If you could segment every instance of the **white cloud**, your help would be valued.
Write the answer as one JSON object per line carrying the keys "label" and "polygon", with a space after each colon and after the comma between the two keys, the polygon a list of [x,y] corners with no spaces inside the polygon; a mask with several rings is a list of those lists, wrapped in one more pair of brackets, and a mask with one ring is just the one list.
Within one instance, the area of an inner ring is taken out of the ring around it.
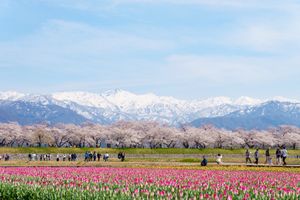
{"label": "white cloud", "polygon": [[[132,6],[140,4],[159,5],[180,5],[205,6],[217,8],[232,8],[239,12],[243,11],[243,9],[248,9],[252,12],[250,14],[234,13],[234,18],[228,23],[228,27],[221,28],[218,39],[213,38],[211,43],[216,43],[220,45],[225,45],[229,47],[238,47],[247,50],[251,50],[270,53],[287,51],[290,47],[298,49],[300,45],[300,29],[298,25],[300,18],[299,14],[300,6],[300,2],[293,0],[288,0],[284,1],[278,0],[203,0],[103,0],[99,1],[91,0],[41,0],[51,4],[70,8],[91,11],[96,11],[97,15],[102,12],[98,10],[111,10],[126,5]],[[140,43],[151,45],[152,41],[141,41]],[[266,19],[263,18],[266,16],[273,16]],[[121,14],[117,10],[114,14]],[[196,40],[200,38],[191,38],[191,40]],[[256,16],[257,11],[261,12]],[[230,31],[226,30],[231,27]],[[130,10],[134,10],[133,6]],[[138,19],[130,19],[134,21]],[[112,47],[116,44],[112,43]]]}
{"label": "white cloud", "polygon": [[226,35],[224,41],[226,41],[228,45],[237,46],[246,49],[254,50],[260,52],[280,53],[287,54],[291,53],[293,49],[300,49],[300,28],[298,28],[297,24],[300,19],[300,16],[291,16],[284,20],[276,19],[279,20],[275,22],[271,21],[256,21],[256,20],[249,22],[241,22],[241,24],[238,24],[236,28]]}
{"label": "white cloud", "polygon": [[33,34],[14,41],[4,42],[0,43],[0,57],[1,63],[0,67],[17,66],[45,67],[54,66],[60,66],[65,69],[75,70],[76,66],[79,68],[88,66],[92,67],[104,65],[104,64],[107,59],[114,60],[118,60],[118,57],[128,57],[125,59],[130,59],[135,53],[148,52],[156,52],[163,51],[174,47],[174,42],[159,39],[154,37],[149,37],[131,34],[127,32],[115,31],[99,28],[80,23],[57,20],[52,20],[52,21],[45,23],[44,26]]}

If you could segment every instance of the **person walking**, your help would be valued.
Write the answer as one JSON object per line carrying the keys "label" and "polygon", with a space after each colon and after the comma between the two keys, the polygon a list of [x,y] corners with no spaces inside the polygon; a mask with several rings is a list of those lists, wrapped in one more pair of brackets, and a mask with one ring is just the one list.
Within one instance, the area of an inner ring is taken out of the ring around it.
{"label": "person walking", "polygon": [[[28,157],[29,161],[33,160],[32,159],[32,154],[30,153],[29,152]],[[1,161],[1,157],[0,159]]]}
{"label": "person walking", "polygon": [[254,152],[255,164],[259,165],[258,164],[259,156],[259,149],[256,149],[255,154]]}
{"label": "person walking", "polygon": [[97,156],[98,161],[100,161],[101,157],[101,155],[98,151]]}
{"label": "person walking", "polygon": [[218,165],[222,164],[222,155],[220,154],[218,154],[216,160],[216,161]]}
{"label": "person walking", "polygon": [[84,159],[87,163],[89,156],[89,155],[88,151],[87,152],[86,151],[84,155]]}
{"label": "person walking", "polygon": [[265,164],[269,163],[270,157],[270,148],[268,147],[265,153],[266,158],[265,163]]}
{"label": "person walking", "polygon": [[281,164],[281,151],[278,147],[276,150],[276,164],[279,165]]}
{"label": "person walking", "polygon": [[286,165],[287,152],[286,147],[283,147],[282,151],[281,149],[281,153],[283,164],[284,165]]}
{"label": "person walking", "polygon": [[248,162],[252,163],[250,156],[250,154],[251,152],[247,149],[245,154],[246,158],[246,165]]}
{"label": "person walking", "polygon": [[31,160],[36,161],[36,154],[34,153],[33,152]]}
{"label": "person walking", "polygon": [[95,151],[93,153],[93,161],[96,161],[97,155]]}
{"label": "person walking", "polygon": [[89,156],[88,160],[91,161],[92,161],[93,157],[93,156],[92,152],[89,152]]}

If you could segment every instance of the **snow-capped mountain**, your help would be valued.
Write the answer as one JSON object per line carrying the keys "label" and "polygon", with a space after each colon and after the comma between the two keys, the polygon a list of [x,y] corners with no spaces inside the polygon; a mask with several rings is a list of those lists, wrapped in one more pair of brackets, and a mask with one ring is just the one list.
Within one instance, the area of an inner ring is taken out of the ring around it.
{"label": "snow-capped mountain", "polygon": [[239,128],[251,130],[252,129],[266,129],[283,125],[291,125],[300,127],[300,103],[291,103],[286,101],[282,102],[272,100],[255,106],[247,107],[243,109],[233,112],[223,116],[214,117],[206,118],[200,118],[191,122],[191,125],[198,127],[208,124],[210,124],[220,128],[231,129],[237,129]]}
{"label": "snow-capped mountain", "polygon": [[[20,114],[17,110],[23,111],[27,110],[29,113],[34,111],[34,116],[42,116],[38,122],[45,121],[49,123],[58,122],[50,117],[45,117],[46,112],[50,116],[51,112],[56,113],[58,109],[61,117],[64,111],[68,113],[67,117],[72,118],[73,114],[76,120],[61,120],[59,121],[74,123],[90,122],[108,124],[121,120],[142,120],[157,121],[161,123],[165,123],[176,126],[182,124],[186,124],[198,119],[216,118],[226,116],[232,113],[240,112],[244,112],[248,109],[259,107],[270,101],[275,100],[280,103],[286,102],[293,104],[297,104],[298,100],[291,100],[281,97],[277,97],[273,99],[267,100],[254,99],[249,97],[241,97],[235,100],[227,97],[218,97],[201,100],[180,100],[173,97],[159,96],[151,93],[139,95],[127,91],[116,89],[118,90],[111,90],[101,93],[77,92],[62,92],[44,95],[32,94],[25,94],[14,92],[0,92],[0,122],[17,121],[23,125],[19,118],[10,117],[9,120],[5,120],[8,110]],[[32,113],[27,117],[32,117]],[[44,113],[43,115],[39,115],[39,113]]]}
{"label": "snow-capped mountain", "polygon": [[12,101],[20,99],[26,95],[24,94],[13,91],[8,91],[6,92],[0,92],[0,100],[8,100]]}
{"label": "snow-capped mountain", "polygon": [[6,101],[0,100],[0,122],[8,123],[9,122],[17,122],[22,125],[27,125],[45,123],[51,124],[64,123],[68,123],[79,124],[83,123],[87,121],[84,117],[70,109],[66,108],[53,104],[45,104],[33,102],[17,100],[15,101]]}

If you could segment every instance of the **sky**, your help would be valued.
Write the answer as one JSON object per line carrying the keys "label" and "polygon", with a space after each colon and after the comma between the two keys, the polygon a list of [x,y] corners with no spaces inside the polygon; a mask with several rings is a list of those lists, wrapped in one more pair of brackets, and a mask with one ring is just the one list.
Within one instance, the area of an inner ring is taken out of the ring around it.
{"label": "sky", "polygon": [[0,0],[0,91],[14,91],[45,94],[54,92],[73,91],[102,92],[106,90],[118,88],[137,93],[154,93],[158,95],[171,96],[183,99],[203,99],[208,97],[225,96],[236,98],[240,96],[249,96],[257,98],[267,98],[278,96],[300,99],[300,25],[300,1],[283,0]]}

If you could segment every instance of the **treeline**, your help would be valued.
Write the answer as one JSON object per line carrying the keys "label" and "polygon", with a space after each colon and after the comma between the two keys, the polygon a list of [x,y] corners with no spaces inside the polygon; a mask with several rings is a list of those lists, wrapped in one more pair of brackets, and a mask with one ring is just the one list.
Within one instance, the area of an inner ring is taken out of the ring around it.
{"label": "treeline", "polygon": [[133,148],[248,148],[261,148],[283,146],[290,148],[295,149],[300,147],[300,128],[291,126],[281,126],[277,128],[262,131],[254,130],[249,131],[243,130],[239,130],[231,131],[222,129],[218,129],[212,126],[206,126],[199,128],[184,126],[180,128],[171,127],[153,122],[119,122],[112,125],[86,124],[80,126],[72,124],[59,124],[52,126],[41,124],[29,126],[21,126],[15,123],[0,123],[0,146],[5,147],[31,147],[35,146],[62,147],[117,147],[122,148],[126,147]]}

